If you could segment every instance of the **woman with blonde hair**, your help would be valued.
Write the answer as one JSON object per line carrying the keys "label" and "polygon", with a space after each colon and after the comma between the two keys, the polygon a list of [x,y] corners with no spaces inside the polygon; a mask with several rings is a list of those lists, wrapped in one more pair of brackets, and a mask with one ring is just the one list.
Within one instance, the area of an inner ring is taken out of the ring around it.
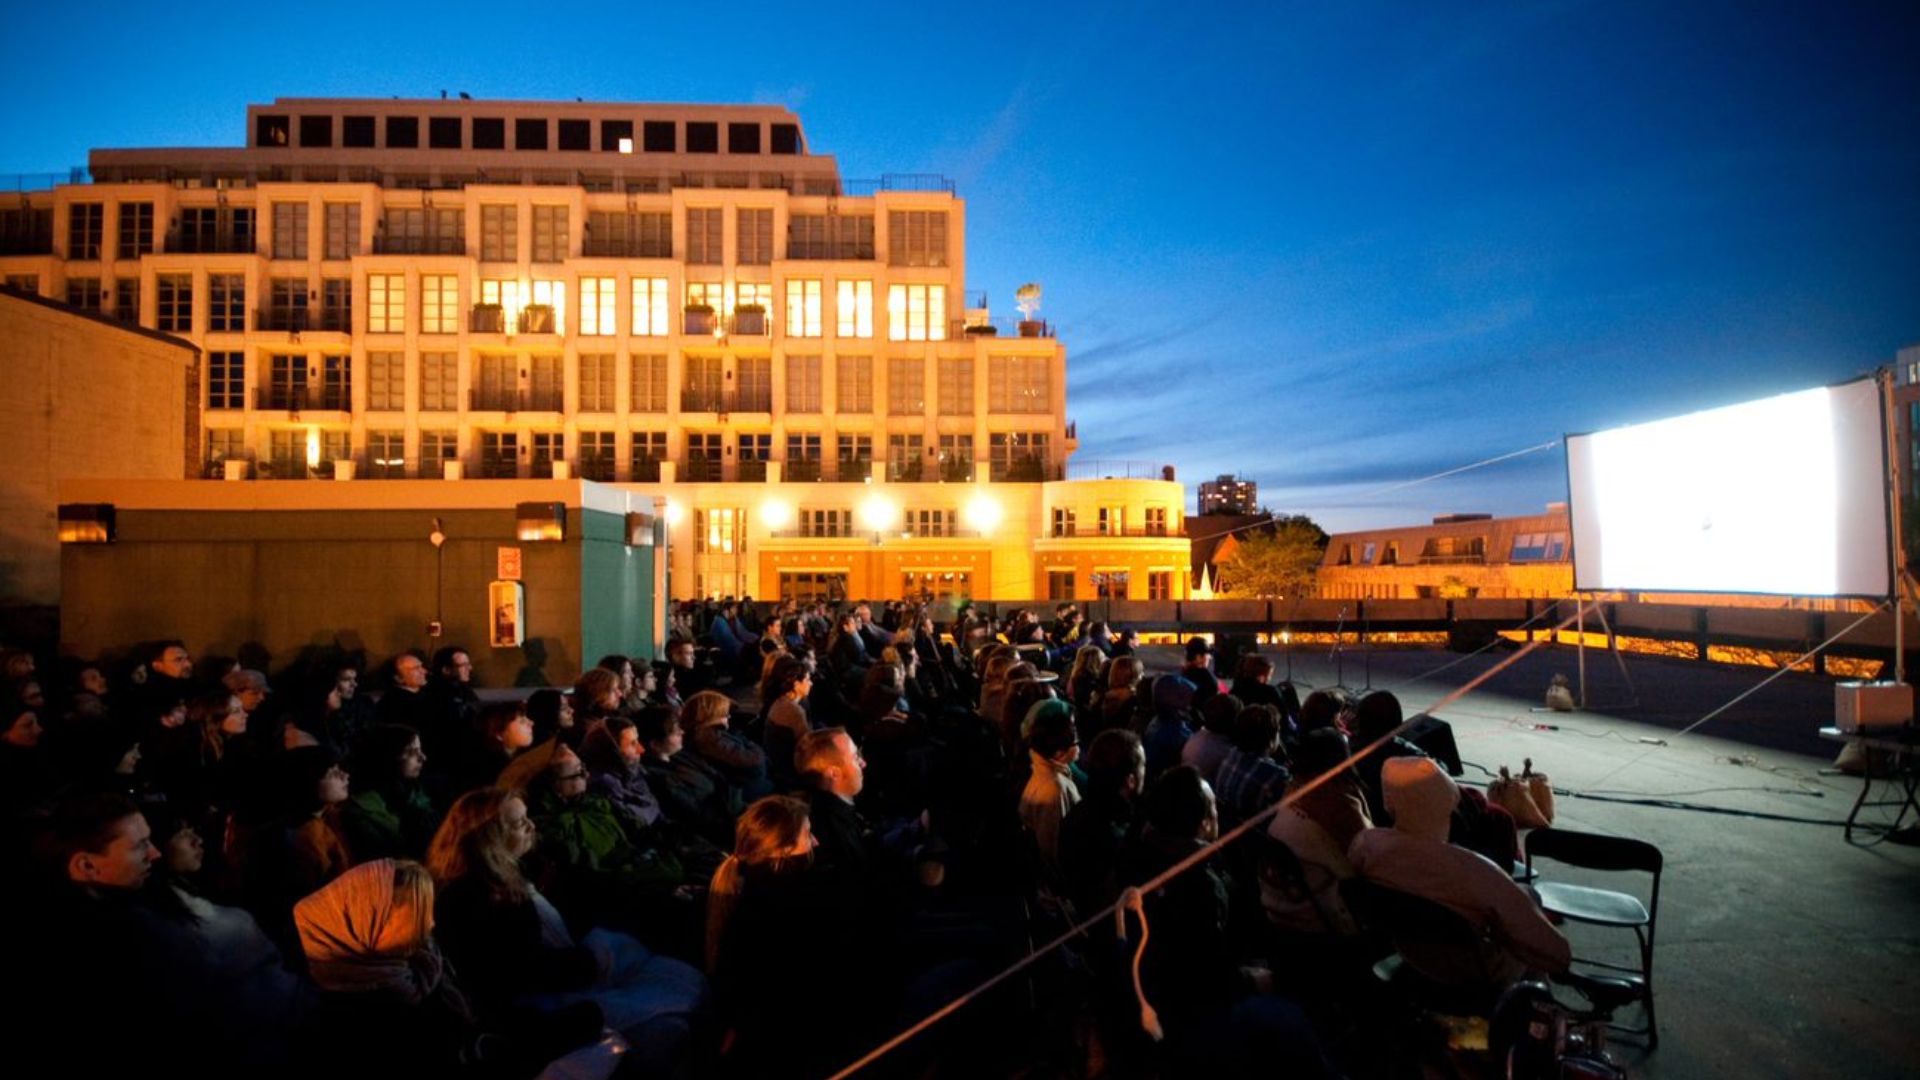
{"label": "woman with blonde hair", "polygon": [[743,734],[730,728],[732,701],[719,691],[706,690],[695,694],[685,702],[680,715],[681,725],[686,734],[687,748],[709,764],[740,793],[742,802],[747,802],[772,792],[766,751]]}
{"label": "woman with blonde hair", "polygon": [[1078,649],[1066,680],[1067,698],[1082,716],[1090,710],[1095,692],[1103,685],[1107,661],[1105,653],[1097,645],[1087,644]]}
{"label": "woman with blonde hair", "polygon": [[469,985],[483,1023],[526,1013],[552,1013],[587,1001],[600,1007],[607,1025],[623,1034],[648,1072],[666,1074],[687,1051],[691,1029],[705,1002],[706,980],[692,966],[655,954],[626,934],[595,928],[576,941],[563,916],[522,873],[521,859],[533,849],[537,830],[518,791],[483,789],[464,794],[452,807],[430,846],[427,863],[438,888],[435,913],[442,945]]}
{"label": "woman with blonde hair", "polygon": [[1088,730],[1089,737],[1109,729],[1125,729],[1140,734],[1151,716],[1150,704],[1139,692],[1144,670],[1142,662],[1135,656],[1126,655],[1113,658],[1106,668],[1105,689],[1096,697],[1094,708],[1090,710]]}
{"label": "woman with blonde hair", "polygon": [[[741,1076],[812,1076],[828,1074],[874,1040],[870,1020],[886,1016],[887,987],[880,976],[879,939],[863,914],[871,908],[844,876],[814,862],[809,810],[804,801],[771,795],[750,805],[737,822],[734,854],[716,871],[709,891],[708,964],[724,1024],[734,1033],[726,1063],[729,1074]],[[823,1023],[816,1009],[796,1006],[795,977],[804,977],[807,998],[833,1010],[833,1021]]]}

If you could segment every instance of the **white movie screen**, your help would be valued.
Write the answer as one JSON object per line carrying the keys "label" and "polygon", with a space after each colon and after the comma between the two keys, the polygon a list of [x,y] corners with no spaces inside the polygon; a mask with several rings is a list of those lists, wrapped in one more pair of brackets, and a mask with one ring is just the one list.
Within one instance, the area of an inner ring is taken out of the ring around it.
{"label": "white movie screen", "polygon": [[1871,378],[1566,439],[1577,590],[1590,591],[1738,592],[1808,596],[1885,596],[1890,587],[1890,546],[1880,388]]}

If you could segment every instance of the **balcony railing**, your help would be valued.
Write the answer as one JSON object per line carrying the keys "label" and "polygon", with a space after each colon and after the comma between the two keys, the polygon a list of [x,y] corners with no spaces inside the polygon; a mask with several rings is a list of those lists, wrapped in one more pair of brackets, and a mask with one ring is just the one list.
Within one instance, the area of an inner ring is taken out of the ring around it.
{"label": "balcony railing", "polygon": [[718,481],[722,479],[722,466],[720,458],[690,455],[685,461],[680,471],[684,480],[694,482]]}
{"label": "balcony railing", "polygon": [[731,331],[734,335],[751,337],[766,336],[770,333],[770,320],[765,310],[737,310],[733,317]]}
{"label": "balcony railing", "polygon": [[537,304],[524,306],[518,314],[516,332],[524,334],[540,333],[547,334],[555,333],[557,325],[556,313],[552,305]]}
{"label": "balcony railing", "polygon": [[560,390],[485,389],[475,388],[469,392],[469,410],[474,411],[522,412],[561,412],[564,407],[564,392]]}
{"label": "balcony railing", "polygon": [[255,329],[261,331],[270,331],[300,333],[309,329],[309,313],[306,308],[268,307],[257,310],[255,316]]}
{"label": "balcony railing", "polygon": [[1417,559],[1418,564],[1425,565],[1458,565],[1483,564],[1487,561],[1484,551],[1474,553],[1422,554]]}
{"label": "balcony railing", "polygon": [[703,388],[682,390],[681,399],[681,412],[734,413],[771,413],[771,389],[752,389],[741,391],[721,391]]}
{"label": "balcony railing", "polygon": [[214,230],[191,230],[176,227],[167,233],[165,249],[168,253],[191,253],[208,254],[217,253],[240,254],[254,254],[257,248],[257,238],[251,230],[218,229]]}
{"label": "balcony railing", "polygon": [[1007,462],[993,461],[990,466],[989,478],[993,481],[1004,482],[1041,482],[1065,479],[1064,468],[1037,458],[1022,458]]}
{"label": "balcony railing", "polygon": [[1065,530],[1053,529],[1049,535],[1055,538],[1180,538],[1186,535],[1182,526],[1170,525],[1157,527],[1151,526],[1139,526],[1101,529],[1096,525],[1086,527],[1077,527]]}
{"label": "balcony railing", "polygon": [[671,246],[657,241],[644,241],[638,238],[620,237],[600,238],[589,235],[583,240],[582,253],[584,257],[641,258],[672,258]]}
{"label": "balcony railing", "polygon": [[374,254],[448,255],[464,255],[466,251],[466,239],[461,236],[398,236],[376,235],[374,239]]}
{"label": "balcony railing", "polygon": [[816,482],[822,479],[822,464],[816,460],[789,460],[783,464],[782,480],[796,482]]}
{"label": "balcony railing", "polygon": [[630,479],[635,482],[657,482],[660,478],[660,464],[663,459],[650,457],[635,457],[630,464]]}
{"label": "balcony railing", "polygon": [[776,539],[829,539],[871,542],[876,536],[892,539],[979,539],[983,535],[977,530],[955,527],[938,527],[926,532],[916,531],[905,523],[900,523],[878,530],[852,523],[837,526],[831,525],[808,526],[772,531],[769,535]]}
{"label": "balcony railing", "polygon": [[1056,336],[1054,324],[1040,320],[1029,320],[1007,317],[979,320],[954,320],[950,322],[949,337],[959,339],[982,335],[992,337],[1052,338]]}
{"label": "balcony railing", "polygon": [[744,459],[739,461],[737,468],[737,479],[742,482],[764,482],[767,477],[767,461],[755,459]]}
{"label": "balcony railing", "polygon": [[473,305],[470,312],[469,331],[475,333],[506,333],[506,313],[503,305],[488,303]]}
{"label": "balcony railing", "polygon": [[712,310],[687,309],[683,313],[683,333],[690,336],[712,336],[717,323],[717,317]]}
{"label": "balcony railing", "polygon": [[51,255],[53,250],[51,234],[34,232],[9,232],[0,233],[0,256],[29,255]]}
{"label": "balcony railing", "polygon": [[255,394],[255,408],[260,410],[300,412],[309,410],[332,411],[351,411],[352,406],[350,389],[344,386],[270,386],[257,388]]}

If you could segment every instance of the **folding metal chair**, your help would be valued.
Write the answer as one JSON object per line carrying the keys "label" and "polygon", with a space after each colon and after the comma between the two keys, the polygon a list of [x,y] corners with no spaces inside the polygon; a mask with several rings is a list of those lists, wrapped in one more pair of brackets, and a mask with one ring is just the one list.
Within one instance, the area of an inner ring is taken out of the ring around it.
{"label": "folding metal chair", "polygon": [[1663,858],[1659,848],[1644,841],[1554,828],[1533,829],[1525,839],[1526,864],[1531,869],[1537,857],[1574,867],[1609,872],[1644,872],[1651,876],[1651,889],[1646,902],[1630,893],[1548,880],[1536,880],[1534,884],[1544,910],[1572,922],[1632,930],[1639,945],[1640,962],[1637,967],[1576,957],[1575,963],[1636,975],[1646,1013],[1645,1028],[1613,1027],[1626,1033],[1646,1036],[1649,1050],[1657,1046],[1658,1038],[1652,982],[1652,969]]}

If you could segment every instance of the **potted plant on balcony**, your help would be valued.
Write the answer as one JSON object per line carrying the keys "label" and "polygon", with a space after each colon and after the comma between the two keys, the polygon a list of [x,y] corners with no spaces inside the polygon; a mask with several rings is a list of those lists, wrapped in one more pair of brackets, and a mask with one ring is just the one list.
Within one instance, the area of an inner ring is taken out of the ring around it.
{"label": "potted plant on balcony", "polygon": [[735,309],[735,332],[744,335],[761,335],[766,333],[766,308],[761,303],[738,304]]}
{"label": "potted plant on balcony", "polygon": [[969,323],[964,328],[964,334],[971,336],[997,336],[997,328],[990,322],[983,322]]}
{"label": "potted plant on balcony", "polygon": [[473,333],[503,333],[505,329],[505,310],[503,305],[498,303],[479,303],[472,308],[471,329]]}
{"label": "potted plant on balcony", "polygon": [[684,306],[685,332],[689,334],[706,334],[712,332],[713,325],[714,307],[706,303],[689,303]]}
{"label": "potted plant on balcony", "polygon": [[553,306],[548,304],[529,304],[522,308],[519,318],[519,333],[553,333],[555,329],[555,311]]}
{"label": "potted plant on balcony", "polygon": [[1044,324],[1035,318],[1040,306],[1042,291],[1040,284],[1030,282],[1019,287],[1016,293],[1016,304],[1023,317],[1017,326],[1020,337],[1041,337]]}

